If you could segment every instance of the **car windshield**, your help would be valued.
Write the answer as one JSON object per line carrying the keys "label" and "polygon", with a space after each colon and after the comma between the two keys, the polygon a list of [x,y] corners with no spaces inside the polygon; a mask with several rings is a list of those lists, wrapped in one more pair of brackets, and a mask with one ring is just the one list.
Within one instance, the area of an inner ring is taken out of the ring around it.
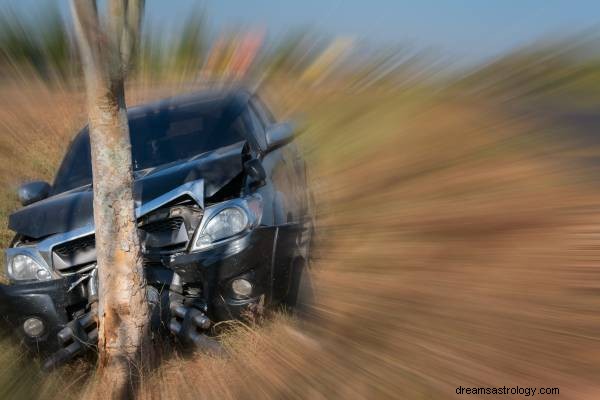
{"label": "car windshield", "polygon": [[[132,147],[133,170],[140,170],[190,158],[196,155],[244,140],[244,127],[240,113],[232,104],[226,105],[222,100],[173,108],[168,106],[136,112],[129,120],[130,135]],[[86,126],[76,137],[70,147],[59,169],[53,187],[53,193],[59,193],[92,183],[90,145],[88,128]]]}

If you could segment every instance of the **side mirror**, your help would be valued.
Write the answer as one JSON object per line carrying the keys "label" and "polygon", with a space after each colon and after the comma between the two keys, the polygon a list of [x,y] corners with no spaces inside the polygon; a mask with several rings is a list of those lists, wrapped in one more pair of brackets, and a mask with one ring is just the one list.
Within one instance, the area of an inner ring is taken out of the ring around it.
{"label": "side mirror", "polygon": [[273,125],[267,130],[266,135],[266,139],[267,147],[266,152],[269,152],[285,145],[290,142],[294,139],[294,130],[293,126],[289,123],[279,123]]}
{"label": "side mirror", "polygon": [[22,184],[18,190],[18,197],[22,205],[25,206],[41,200],[45,198],[49,195],[51,187],[47,182],[41,181],[35,181]]}

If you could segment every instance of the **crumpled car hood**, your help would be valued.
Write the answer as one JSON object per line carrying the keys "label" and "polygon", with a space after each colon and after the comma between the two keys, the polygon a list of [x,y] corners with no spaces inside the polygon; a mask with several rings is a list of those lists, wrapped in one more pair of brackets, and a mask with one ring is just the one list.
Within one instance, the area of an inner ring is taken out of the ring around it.
{"label": "crumpled car hood", "polygon": [[[204,180],[204,196],[209,197],[213,195],[243,171],[242,154],[245,142],[239,142],[186,160],[136,172],[134,186],[134,198],[138,206],[150,201],[171,190],[188,182],[200,179]],[[53,196],[18,210],[9,216],[9,228],[18,233],[36,239],[54,234],[67,232],[93,223],[93,195],[91,184],[83,187]]]}

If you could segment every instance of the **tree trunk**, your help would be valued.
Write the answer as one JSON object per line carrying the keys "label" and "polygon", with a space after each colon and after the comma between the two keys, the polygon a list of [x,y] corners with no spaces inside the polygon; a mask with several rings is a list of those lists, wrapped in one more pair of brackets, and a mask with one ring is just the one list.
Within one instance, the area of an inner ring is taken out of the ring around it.
{"label": "tree trunk", "polygon": [[131,150],[122,82],[112,82],[113,86],[106,91],[101,90],[91,94],[88,100],[94,188],[94,220],[96,228],[96,248],[98,264],[99,292],[98,314],[99,318],[99,366],[113,372],[109,374],[117,380],[117,387],[123,384],[122,380],[129,376],[131,367],[138,364],[142,358],[143,345],[147,338],[147,327],[149,319],[149,311],[146,294],[143,268],[135,217],[132,190],[132,173]]}
{"label": "tree trunk", "polygon": [[[141,252],[137,230],[132,189],[133,181],[131,147],[125,101],[124,82],[127,65],[123,60],[131,54],[131,48],[120,48],[131,41],[131,27],[127,18],[128,0],[116,0],[109,3],[109,32],[102,32],[95,3],[90,0],[73,0],[72,5],[76,35],[81,57],[86,87],[93,176],[93,200],[99,287],[98,313],[99,333],[99,370],[104,398],[122,397],[133,390],[131,378],[137,376],[151,352],[149,342],[149,314]],[[133,9],[141,10],[140,2],[131,1]]]}

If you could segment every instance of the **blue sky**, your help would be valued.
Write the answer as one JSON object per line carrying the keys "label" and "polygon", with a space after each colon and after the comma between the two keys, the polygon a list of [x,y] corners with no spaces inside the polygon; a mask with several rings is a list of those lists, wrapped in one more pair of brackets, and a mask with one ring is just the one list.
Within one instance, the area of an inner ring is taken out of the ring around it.
{"label": "blue sky", "polygon": [[[436,50],[468,62],[481,62],[514,48],[548,36],[577,33],[587,28],[600,28],[600,0],[416,0],[412,1],[400,0],[217,0],[209,1],[187,0],[147,0],[147,17],[153,26],[163,25],[168,29],[177,27],[179,21],[195,8],[204,7],[212,30],[243,26],[264,26],[271,37],[281,35],[293,27],[310,26],[326,34],[351,36],[372,42],[408,44]],[[17,10],[27,12],[33,4],[57,2],[62,11],[68,16],[68,0],[0,0],[1,4],[9,4]]]}

